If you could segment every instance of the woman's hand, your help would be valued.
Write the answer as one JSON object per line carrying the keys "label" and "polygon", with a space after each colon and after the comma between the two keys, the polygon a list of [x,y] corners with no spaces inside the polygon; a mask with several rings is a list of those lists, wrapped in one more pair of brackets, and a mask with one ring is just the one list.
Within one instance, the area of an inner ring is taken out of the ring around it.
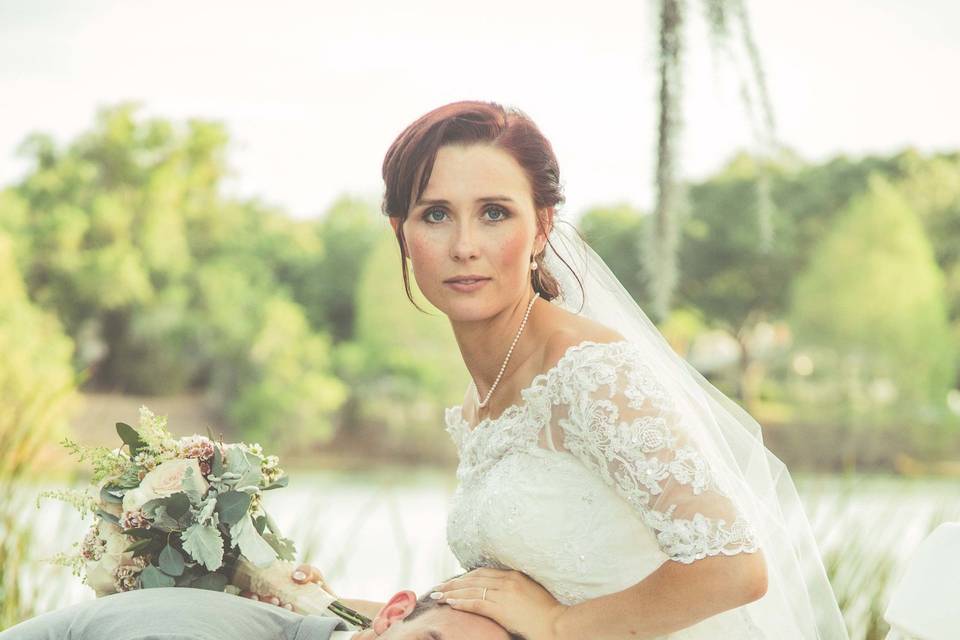
{"label": "woman's hand", "polygon": [[281,602],[277,596],[269,594],[259,594],[248,591],[241,591],[239,595],[250,599],[264,602],[269,604],[273,604],[292,611],[292,604]]}
{"label": "woman's hand", "polygon": [[479,568],[441,584],[430,596],[456,609],[482,615],[495,621],[510,632],[522,635],[529,640],[555,640],[555,622],[568,607],[561,604],[541,585],[522,572],[489,568]]}
{"label": "woman's hand", "polygon": [[296,584],[318,583],[322,589],[338,600],[339,598],[326,581],[321,571],[317,568],[309,564],[304,563],[298,566],[291,574],[291,578]]}
{"label": "woman's hand", "polygon": [[[294,569],[291,573],[291,580],[297,584],[318,583],[326,592],[339,599],[326,582],[321,571],[317,568],[309,564],[301,564]],[[248,591],[241,591],[240,596],[252,599],[283,607],[289,610],[293,608],[291,604],[282,602],[275,594],[260,594]]]}

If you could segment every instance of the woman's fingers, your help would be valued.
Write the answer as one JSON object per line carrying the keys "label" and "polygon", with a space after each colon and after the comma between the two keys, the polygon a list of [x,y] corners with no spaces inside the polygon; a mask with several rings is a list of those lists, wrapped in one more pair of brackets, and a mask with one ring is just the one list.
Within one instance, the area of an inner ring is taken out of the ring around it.
{"label": "woman's fingers", "polygon": [[313,581],[314,573],[315,571],[312,565],[306,564],[302,564],[297,566],[297,567],[290,576],[296,584],[305,584]]}
{"label": "woman's fingers", "polygon": [[292,610],[292,605],[289,603],[283,603],[277,596],[270,594],[260,594],[245,590],[240,592],[240,596],[254,600],[263,602]]}
{"label": "woman's fingers", "polygon": [[326,591],[335,597],[338,597],[326,581],[322,573],[319,569],[312,565],[304,563],[297,566],[291,574],[291,579],[298,584],[303,584],[314,583],[318,584]]}
{"label": "woman's fingers", "polygon": [[301,564],[292,572],[291,577],[293,581],[299,584],[305,584],[311,582],[322,582],[323,578],[321,572],[315,567],[309,564]]}
{"label": "woman's fingers", "polygon": [[493,601],[496,591],[488,588],[485,593],[483,587],[467,587],[463,588],[452,589],[442,592],[442,595],[432,598],[441,602],[470,599]]}
{"label": "woman's fingers", "polygon": [[452,579],[435,587],[434,593],[438,592],[447,593],[455,590],[478,587],[481,589],[484,587],[491,589],[497,588],[502,590],[505,586],[504,579],[500,576],[489,574],[476,574],[472,576],[467,575]]}

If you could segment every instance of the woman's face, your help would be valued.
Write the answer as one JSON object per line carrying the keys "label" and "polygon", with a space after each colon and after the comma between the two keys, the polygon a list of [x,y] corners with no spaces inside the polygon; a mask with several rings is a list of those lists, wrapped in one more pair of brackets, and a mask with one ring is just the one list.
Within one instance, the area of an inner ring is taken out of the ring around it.
{"label": "woman's face", "polygon": [[[413,203],[403,226],[407,250],[418,286],[428,300],[453,320],[468,321],[486,318],[521,299],[530,288],[530,257],[540,252],[546,243],[546,237],[538,230],[530,185],[520,165],[506,152],[486,144],[445,145],[438,150],[430,179],[419,202]],[[468,275],[486,278],[477,285],[457,286],[446,281],[451,278]],[[396,230],[399,221],[392,217],[391,222]]]}

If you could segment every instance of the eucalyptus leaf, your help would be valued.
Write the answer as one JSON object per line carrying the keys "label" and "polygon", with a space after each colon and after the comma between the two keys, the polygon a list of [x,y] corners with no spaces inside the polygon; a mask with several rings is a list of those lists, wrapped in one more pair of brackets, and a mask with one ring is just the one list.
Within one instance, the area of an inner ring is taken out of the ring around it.
{"label": "eucalyptus leaf", "polygon": [[183,515],[188,512],[191,504],[188,496],[181,491],[170,496],[166,500],[166,514],[175,519],[179,519]]}
{"label": "eucalyptus leaf", "polygon": [[251,518],[248,514],[230,528],[230,535],[233,541],[239,548],[242,554],[251,562],[260,567],[267,566],[277,558],[277,553],[274,549],[255,529]]}
{"label": "eucalyptus leaf", "polygon": [[157,498],[149,500],[142,505],[141,509],[146,515],[151,516],[159,506],[164,506],[166,502],[166,498]]}
{"label": "eucalyptus leaf", "polygon": [[167,575],[152,565],[149,565],[143,569],[140,575],[141,588],[147,589],[147,588],[170,587],[175,586],[175,580],[171,576]]}
{"label": "eucalyptus leaf", "polygon": [[175,578],[175,586],[180,587],[189,587],[193,585],[191,583],[198,577],[195,567],[187,567],[184,569],[183,573]]}
{"label": "eucalyptus leaf", "polygon": [[282,475],[269,485],[263,488],[262,487],[262,491],[272,490],[274,489],[287,487],[289,482],[289,476],[285,475]]}
{"label": "eucalyptus leaf", "polygon": [[224,473],[223,457],[221,452],[219,446],[214,446],[214,453],[211,468],[211,473],[216,476],[220,476]]}
{"label": "eucalyptus leaf", "polygon": [[133,529],[129,529],[123,530],[124,535],[140,539],[149,539],[157,536],[156,530],[143,528],[135,528]]}
{"label": "eucalyptus leaf", "polygon": [[152,526],[163,531],[175,531],[180,529],[180,525],[179,521],[169,516],[165,505],[160,505],[155,508],[152,520]]}
{"label": "eucalyptus leaf", "polygon": [[184,560],[182,554],[170,545],[168,543],[161,552],[159,556],[159,568],[167,575],[176,577],[181,575],[184,571]]}
{"label": "eucalyptus leaf", "polygon": [[130,453],[131,457],[136,456],[140,448],[144,447],[145,443],[141,440],[139,435],[135,429],[126,423],[120,422],[116,422],[116,431],[122,440],[130,449]]}
{"label": "eucalyptus leaf", "polygon": [[95,514],[104,520],[109,522],[115,525],[119,526],[119,518],[116,516],[103,510],[104,509],[98,509]]}
{"label": "eucalyptus leaf", "polygon": [[105,485],[100,489],[100,500],[105,503],[122,504],[123,500],[122,496],[119,496]]}
{"label": "eucalyptus leaf", "polygon": [[191,583],[191,587],[196,588],[218,591],[223,591],[228,583],[228,579],[225,575],[218,573],[208,573],[197,578]]}
{"label": "eucalyptus leaf", "polygon": [[233,525],[240,521],[247,513],[251,500],[251,496],[247,493],[236,491],[229,491],[217,497],[217,503],[216,510],[220,517],[220,521],[229,525]]}
{"label": "eucalyptus leaf", "polygon": [[128,547],[124,549],[124,552],[135,552],[143,549],[147,547],[152,543],[152,539],[140,539],[130,544]]}

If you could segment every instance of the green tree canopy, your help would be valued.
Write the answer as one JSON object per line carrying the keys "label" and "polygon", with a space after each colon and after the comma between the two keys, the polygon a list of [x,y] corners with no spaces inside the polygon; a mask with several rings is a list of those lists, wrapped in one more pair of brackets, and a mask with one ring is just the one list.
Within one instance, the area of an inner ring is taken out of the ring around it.
{"label": "green tree canopy", "polygon": [[[956,349],[948,324],[943,275],[935,261],[933,249],[918,218],[903,196],[882,176],[872,176],[866,192],[854,200],[812,254],[808,269],[800,276],[792,290],[790,315],[799,345],[825,349],[839,357],[837,374],[856,376],[856,382],[867,384],[880,379],[893,381],[898,405],[916,419],[933,408],[939,418],[954,377]],[[847,401],[868,412],[873,421],[895,416],[891,407],[879,406],[866,395],[849,398],[850,386],[834,377],[831,382],[848,391]],[[829,372],[833,364],[814,361]]]}

